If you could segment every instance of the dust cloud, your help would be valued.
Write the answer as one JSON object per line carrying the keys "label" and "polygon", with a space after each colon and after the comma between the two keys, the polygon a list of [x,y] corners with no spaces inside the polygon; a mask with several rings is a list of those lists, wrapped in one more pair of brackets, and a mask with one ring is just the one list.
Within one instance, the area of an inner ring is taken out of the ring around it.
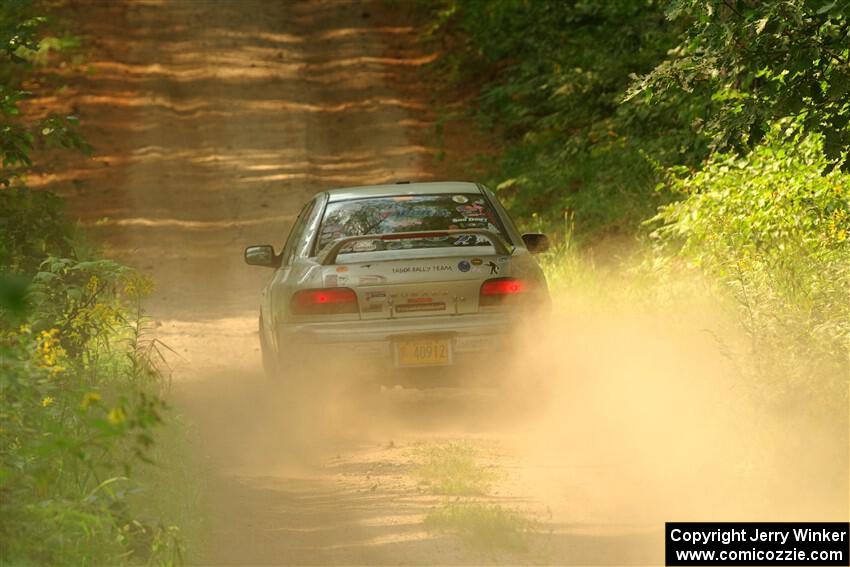
{"label": "dust cloud", "polygon": [[[282,379],[269,379],[257,372],[209,377],[183,404],[198,423],[215,470],[250,479],[267,478],[287,484],[307,483],[310,495],[326,497],[329,514],[345,509],[346,499],[382,489],[380,467],[390,468],[383,480],[393,483],[381,517],[397,514],[420,518],[436,501],[420,494],[411,475],[410,446],[468,441],[480,448],[480,456],[504,472],[498,491],[503,501],[543,521],[548,530],[550,560],[560,563],[583,561],[645,562],[659,560],[664,521],[840,521],[848,516],[848,416],[810,406],[806,399],[779,409],[769,404],[742,375],[740,354],[729,354],[747,341],[741,332],[736,335],[728,306],[698,295],[670,306],[617,298],[618,279],[602,295],[561,288],[554,291],[557,306],[548,318],[537,317],[518,328],[509,354],[490,365],[468,366],[447,376],[445,372],[404,376],[404,388],[385,375],[382,386],[374,383],[376,372],[360,361],[343,359],[329,351],[308,368],[290,368]],[[290,503],[291,524],[310,525],[313,508]],[[415,539],[425,545],[432,536],[419,528]],[[447,557],[429,555],[429,560],[441,564]],[[406,562],[404,552],[394,560]],[[234,498],[232,488],[222,493]]]}
{"label": "dust cloud", "polygon": [[734,318],[734,308],[704,291],[672,302],[655,300],[631,301],[616,292],[634,286],[622,273],[598,284],[607,292],[590,294],[583,290],[557,289],[563,300],[545,332],[537,327],[529,331],[512,368],[518,397],[538,402],[516,449],[526,462],[539,464],[526,469],[528,484],[538,488],[538,498],[564,507],[560,513],[577,521],[662,526],[664,521],[840,521],[848,517],[848,422],[845,402],[824,407],[804,393],[786,398],[781,406],[772,403],[764,389],[781,388],[782,376],[772,376],[764,384],[754,384],[742,368],[748,364],[748,340]]}

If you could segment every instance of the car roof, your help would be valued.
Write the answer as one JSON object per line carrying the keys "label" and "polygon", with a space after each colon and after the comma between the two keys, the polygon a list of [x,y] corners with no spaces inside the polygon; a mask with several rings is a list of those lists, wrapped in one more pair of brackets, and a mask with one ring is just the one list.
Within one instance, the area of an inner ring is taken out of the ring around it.
{"label": "car roof", "polygon": [[414,183],[401,183],[341,188],[327,191],[330,202],[372,197],[383,197],[455,193],[471,193],[480,194],[481,190],[476,183],[466,182],[416,182]]}

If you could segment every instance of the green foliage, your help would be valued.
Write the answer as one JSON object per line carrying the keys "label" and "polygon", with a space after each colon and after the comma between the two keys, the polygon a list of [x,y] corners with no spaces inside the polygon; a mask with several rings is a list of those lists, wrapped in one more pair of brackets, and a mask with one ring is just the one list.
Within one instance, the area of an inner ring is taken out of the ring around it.
{"label": "green foliage", "polygon": [[526,2],[518,0],[469,1],[435,0],[430,3],[433,25],[430,33],[449,45],[434,70],[457,83],[477,86],[480,92],[475,111],[479,119],[507,142],[503,156],[487,181],[499,189],[514,213],[527,223],[535,212],[548,225],[557,224],[565,211],[575,213],[575,226],[579,240],[614,231],[632,232],[660,206],[672,200],[669,194],[652,190],[663,178],[663,169],[674,166],[696,167],[715,150],[745,152],[759,142],[775,120],[793,116],[807,131],[822,133],[825,154],[832,162],[842,163],[850,143],[850,105],[846,96],[850,89],[850,4],[844,1],[816,3],[803,0],[785,2],[703,1],[695,0],[604,2]]}
{"label": "green foliage", "polygon": [[60,41],[55,38],[39,38],[39,30],[47,19],[33,15],[33,8],[28,0],[8,0],[0,4],[0,76],[3,80],[0,84],[0,184],[8,186],[17,177],[32,165],[31,154],[35,147],[63,147],[87,152],[91,149],[76,130],[78,122],[76,117],[52,115],[40,120],[28,120],[20,116],[19,103],[30,94],[21,88],[20,81],[23,74],[35,62],[45,64],[46,53],[53,49],[72,45],[67,41]]}
{"label": "green foliage", "polygon": [[0,242],[0,265],[5,271],[32,274],[36,271],[44,258],[51,255],[61,257],[69,256],[72,250],[71,243],[74,236],[73,227],[64,221],[63,206],[62,200],[50,193],[33,191],[25,187],[11,187],[0,191],[0,233],[4,234]]}
{"label": "green foliage", "polygon": [[633,85],[629,97],[642,94],[647,101],[677,102],[689,98],[705,108],[705,113],[694,125],[711,136],[713,148],[744,151],[758,143],[776,119],[796,116],[807,131],[822,133],[826,156],[848,165],[845,153],[850,146],[850,107],[847,96],[850,90],[850,4],[845,0],[815,2],[808,0],[791,0],[779,2],[752,2],[741,0],[675,0],[668,3],[667,13],[672,22],[687,26],[677,45],[656,68]]}
{"label": "green foliage", "polygon": [[527,223],[535,212],[546,224],[559,223],[565,211],[574,213],[578,237],[635,229],[665,198],[652,190],[659,180],[656,164],[695,163],[705,155],[706,144],[691,132],[690,124],[699,108],[683,99],[674,104],[650,105],[641,100],[622,106],[621,101],[632,77],[652,70],[675,43],[679,27],[669,25],[660,2],[649,0],[622,2],[528,2],[508,0],[460,2],[447,0],[432,3],[437,24],[431,34],[451,39],[446,55],[436,63],[435,71],[461,82],[477,85],[480,91],[476,113],[481,122],[508,142],[503,158],[487,180],[506,199],[514,213]]}
{"label": "green foliage", "polygon": [[5,317],[0,328],[0,488],[3,496],[0,543],[8,559],[39,564],[113,564],[122,557],[147,560],[152,552],[150,546],[138,546],[152,537],[162,537],[159,525],[147,525],[132,517],[126,498],[136,487],[130,477],[134,461],[146,460],[153,441],[153,429],[161,422],[164,405],[158,394],[159,377],[137,305],[149,284],[121,266],[105,260],[83,262],[52,257],[45,260],[33,278],[28,297],[30,313],[24,324],[13,325]]}
{"label": "green foliage", "polygon": [[85,256],[74,230],[62,215],[62,201],[50,193],[29,191],[21,182],[36,147],[62,146],[86,151],[88,147],[75,131],[76,118],[51,116],[34,122],[22,117],[18,105],[29,95],[20,86],[24,74],[34,65],[49,65],[51,52],[74,45],[72,40],[39,36],[46,18],[35,15],[29,1],[9,0],[0,4],[0,234],[0,402],[0,563],[19,565],[112,565],[130,563],[178,564],[184,547],[177,527],[154,520],[141,520],[129,497],[141,488],[134,475],[138,464],[151,461],[154,432],[162,422],[165,405],[161,397],[160,343],[148,338],[140,301],[152,284],[115,262]]}
{"label": "green foliage", "polygon": [[822,135],[804,133],[800,126],[784,121],[774,126],[760,145],[744,158],[731,154],[715,155],[700,172],[671,178],[671,186],[685,198],[662,208],[653,220],[662,224],[653,233],[659,243],[659,254],[666,258],[684,259],[715,279],[736,298],[741,308],[741,321],[752,340],[751,347],[759,379],[770,378],[770,397],[806,390],[840,404],[846,402],[850,322],[850,175],[836,171],[823,175],[833,165],[824,154]]}

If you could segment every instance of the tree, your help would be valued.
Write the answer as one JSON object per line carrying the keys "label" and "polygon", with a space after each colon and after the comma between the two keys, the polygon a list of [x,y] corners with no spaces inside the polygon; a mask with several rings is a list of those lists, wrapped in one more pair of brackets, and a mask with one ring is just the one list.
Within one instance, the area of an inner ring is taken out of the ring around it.
{"label": "tree", "polygon": [[50,116],[42,120],[29,121],[21,117],[18,104],[30,94],[20,86],[20,78],[31,65],[33,55],[41,49],[39,30],[46,20],[42,17],[32,15],[31,6],[29,0],[6,0],[0,4],[0,165],[0,183],[7,186],[27,168],[32,164],[31,153],[37,143],[46,146],[58,146],[88,151],[89,147],[75,129],[78,120],[73,116]]}
{"label": "tree", "polygon": [[625,99],[641,96],[654,101],[689,97],[701,101],[704,111],[701,116],[694,116],[694,126],[710,136],[714,149],[746,151],[758,144],[775,120],[791,117],[806,129],[823,135],[826,155],[846,168],[850,165],[846,154],[850,144],[850,104],[847,99],[850,92],[850,4],[847,0],[785,0],[781,2],[765,2],[746,0],[674,0],[668,4],[667,15],[671,20],[690,22],[676,48],[649,74],[635,80]]}

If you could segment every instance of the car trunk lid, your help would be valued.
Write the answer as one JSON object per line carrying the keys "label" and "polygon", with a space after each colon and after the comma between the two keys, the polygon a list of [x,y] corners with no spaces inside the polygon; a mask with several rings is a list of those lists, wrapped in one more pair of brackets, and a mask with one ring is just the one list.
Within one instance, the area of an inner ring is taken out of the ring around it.
{"label": "car trunk lid", "polygon": [[423,317],[438,315],[460,315],[478,312],[479,294],[482,283],[490,278],[510,275],[510,257],[506,255],[494,255],[489,247],[490,255],[471,255],[455,249],[450,254],[437,257],[415,258],[350,263],[322,267],[324,287],[347,287],[353,289],[357,294],[361,318],[366,319]]}

